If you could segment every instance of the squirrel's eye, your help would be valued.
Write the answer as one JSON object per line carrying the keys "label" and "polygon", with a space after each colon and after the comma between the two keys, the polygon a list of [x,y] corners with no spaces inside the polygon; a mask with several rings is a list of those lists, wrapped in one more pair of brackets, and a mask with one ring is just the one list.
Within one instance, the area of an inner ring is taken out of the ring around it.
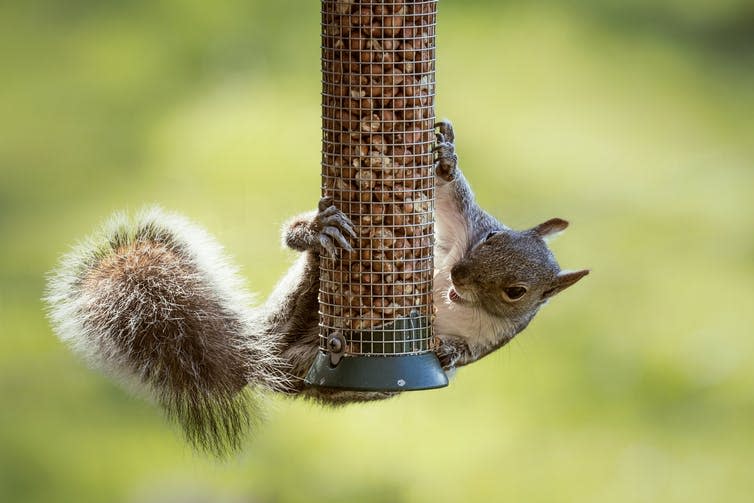
{"label": "squirrel's eye", "polygon": [[503,296],[509,301],[516,301],[522,298],[527,292],[527,288],[523,286],[511,286],[503,289]]}

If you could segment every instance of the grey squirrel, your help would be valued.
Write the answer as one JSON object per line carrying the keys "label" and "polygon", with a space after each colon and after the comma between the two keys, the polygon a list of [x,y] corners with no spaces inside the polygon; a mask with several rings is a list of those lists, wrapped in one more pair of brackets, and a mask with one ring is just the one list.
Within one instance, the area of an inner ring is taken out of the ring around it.
{"label": "grey squirrel", "polygon": [[[321,253],[337,254],[339,249],[351,249],[347,239],[355,234],[350,220],[324,197],[316,211],[293,218],[284,228],[283,241],[288,247],[303,252],[261,307],[249,308],[251,299],[219,245],[207,233],[180,216],[153,209],[143,212],[133,222],[119,214],[101,231],[67,255],[50,278],[46,297],[51,321],[58,336],[96,366],[145,390],[179,423],[193,446],[220,455],[239,450],[245,431],[262,415],[260,392],[265,390],[306,397],[330,405],[387,398],[395,393],[359,392],[307,387],[303,380],[319,349],[318,316],[319,262]],[[458,165],[451,123],[440,122],[436,150],[436,228],[434,294],[437,354],[446,372],[475,361],[509,342],[552,296],[580,280],[588,271],[562,272],[543,238],[566,228],[565,220],[552,219],[524,232],[509,229],[479,207]]]}

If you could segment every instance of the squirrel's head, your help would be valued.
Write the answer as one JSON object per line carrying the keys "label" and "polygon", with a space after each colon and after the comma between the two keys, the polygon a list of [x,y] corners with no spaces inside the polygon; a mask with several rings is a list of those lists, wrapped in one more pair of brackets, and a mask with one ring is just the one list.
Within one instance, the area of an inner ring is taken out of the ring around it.
{"label": "squirrel's head", "polygon": [[480,308],[495,317],[507,320],[514,333],[506,334],[509,338],[524,329],[541,306],[556,294],[572,285],[590,272],[586,270],[563,272],[546,244],[545,238],[561,232],[568,226],[568,222],[557,217],[527,230],[517,231],[505,228],[493,230],[481,238],[464,257],[451,270],[452,285],[448,293],[448,300],[456,304]]}

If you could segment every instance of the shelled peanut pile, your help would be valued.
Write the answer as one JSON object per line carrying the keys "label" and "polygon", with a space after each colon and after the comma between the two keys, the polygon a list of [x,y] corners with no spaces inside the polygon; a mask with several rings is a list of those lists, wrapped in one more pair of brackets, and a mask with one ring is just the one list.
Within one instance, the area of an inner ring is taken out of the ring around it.
{"label": "shelled peanut pile", "polygon": [[[322,92],[323,130],[322,189],[354,223],[359,238],[350,240],[355,250],[336,259],[324,257],[321,262],[320,303],[321,336],[325,339],[332,331],[340,331],[346,336],[348,353],[392,354],[397,346],[384,344],[392,338],[403,341],[400,352],[426,351],[429,347],[429,331],[424,331],[421,336],[391,331],[392,321],[411,315],[428,321],[432,316],[432,260],[434,196],[433,185],[435,17],[436,1],[394,1],[322,0]],[[381,329],[379,343],[362,333]]]}

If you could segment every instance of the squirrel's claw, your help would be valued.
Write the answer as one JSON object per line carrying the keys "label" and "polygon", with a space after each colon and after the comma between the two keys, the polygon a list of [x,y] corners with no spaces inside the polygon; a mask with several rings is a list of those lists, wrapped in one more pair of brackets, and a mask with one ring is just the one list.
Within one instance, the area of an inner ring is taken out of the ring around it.
{"label": "squirrel's claw", "polygon": [[449,182],[455,179],[457,170],[458,158],[455,152],[454,145],[448,142],[441,142],[432,150],[436,153],[435,166],[435,174],[442,180]]}
{"label": "squirrel's claw", "polygon": [[437,177],[444,181],[449,182],[455,179],[457,170],[457,163],[458,159],[455,153],[454,139],[455,137],[452,125],[449,120],[442,120],[433,126],[440,130],[436,133],[436,144],[432,151],[435,153],[435,173]]}
{"label": "squirrel's claw", "polygon": [[435,123],[434,127],[440,130],[440,134],[444,137],[444,141],[451,143],[454,143],[455,138],[452,123],[447,119]]}
{"label": "squirrel's claw", "polygon": [[327,235],[323,233],[319,237],[320,244],[322,247],[331,257],[336,258],[338,255],[337,250],[334,245],[331,239]]}
{"label": "squirrel's claw", "polygon": [[[337,230],[342,238],[341,232],[344,232],[354,238],[358,237],[351,223],[351,222],[346,215],[333,206],[328,209],[329,214],[321,214],[322,218],[320,220],[325,227],[331,227]],[[329,212],[330,209],[334,209],[334,212]]]}
{"label": "squirrel's claw", "polygon": [[338,243],[342,248],[349,252],[353,251],[353,249],[341,232],[341,230],[336,227],[332,226],[327,226],[323,228],[322,233]]}
{"label": "squirrel's claw", "polygon": [[354,250],[343,233],[355,239],[357,235],[349,218],[334,205],[331,197],[323,197],[318,204],[319,212],[315,219],[315,226],[317,229],[319,242],[321,246],[330,256],[334,258],[338,256],[338,247],[350,252]]}
{"label": "squirrel's claw", "polygon": [[444,371],[449,371],[455,368],[458,363],[463,359],[464,355],[468,353],[468,345],[463,339],[456,337],[441,337],[437,337],[435,352]]}
{"label": "squirrel's claw", "polygon": [[354,238],[358,236],[356,233],[351,222],[345,214],[338,210],[335,206],[331,206],[317,216],[323,228],[330,227],[338,231],[338,232],[342,238],[341,232],[344,232]]}
{"label": "squirrel's claw", "polygon": [[333,197],[328,196],[323,196],[318,203],[318,212],[323,213],[331,207],[337,209],[334,205]]}

